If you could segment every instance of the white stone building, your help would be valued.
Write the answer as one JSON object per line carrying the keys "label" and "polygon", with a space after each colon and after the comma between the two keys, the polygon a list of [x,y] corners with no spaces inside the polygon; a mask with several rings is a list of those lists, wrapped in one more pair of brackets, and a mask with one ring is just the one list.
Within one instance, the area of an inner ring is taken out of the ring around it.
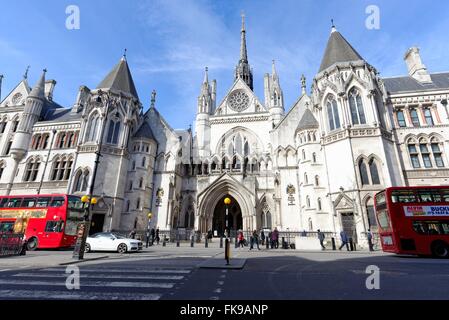
{"label": "white stone building", "polygon": [[55,81],[45,81],[45,72],[32,90],[25,79],[0,103],[0,193],[5,194],[65,193],[86,194],[92,182],[96,152],[101,151],[93,193],[101,198],[94,210],[93,231],[145,229],[148,222],[147,213],[152,212],[151,226],[164,230],[193,229],[202,233],[211,230],[221,234],[226,226],[223,199],[228,195],[233,201],[229,208],[228,225],[231,229],[251,230],[276,227],[282,231],[324,231],[337,232],[344,229],[363,244],[365,231],[376,228],[373,207],[373,196],[387,186],[426,185],[448,185],[449,173],[448,167],[449,112],[447,102],[449,91],[449,73],[429,73],[420,58],[419,49],[413,47],[404,55],[409,75],[392,78],[380,78],[375,68],[366,61],[333,26],[318,72],[308,95],[305,77],[301,79],[301,93],[293,106],[285,106],[280,79],[273,62],[271,74],[265,74],[263,101],[253,92],[253,75],[246,48],[246,29],[242,22],[240,58],[235,70],[234,82],[225,97],[219,98],[216,93],[217,83],[209,81],[207,67],[197,103],[195,130],[173,130],[155,107],[155,91],[149,109],[144,114],[126,59],[122,58],[95,90],[81,86],[77,99],[71,109],[63,108],[52,100]]}

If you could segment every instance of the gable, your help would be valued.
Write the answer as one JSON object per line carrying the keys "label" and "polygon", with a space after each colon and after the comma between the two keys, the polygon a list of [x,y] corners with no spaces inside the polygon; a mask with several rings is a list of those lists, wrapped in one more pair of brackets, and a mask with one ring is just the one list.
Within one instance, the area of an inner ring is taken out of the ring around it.
{"label": "gable", "polygon": [[216,116],[237,115],[241,114],[263,112],[267,112],[264,106],[257,97],[254,93],[242,79],[238,78],[234,83],[228,93],[216,109],[214,115]]}
{"label": "gable", "polygon": [[6,107],[19,106],[23,106],[25,103],[25,101],[31,91],[28,85],[26,80],[22,80],[6,97],[0,104],[0,108]]}

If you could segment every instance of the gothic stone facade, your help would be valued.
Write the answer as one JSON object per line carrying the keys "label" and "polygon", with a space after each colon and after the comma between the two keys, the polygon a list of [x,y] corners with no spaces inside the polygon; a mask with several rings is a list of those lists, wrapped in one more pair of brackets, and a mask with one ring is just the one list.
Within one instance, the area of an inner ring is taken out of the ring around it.
{"label": "gothic stone facade", "polygon": [[[122,58],[95,90],[81,86],[74,106],[65,109],[53,101],[54,80],[45,81],[45,71],[34,88],[30,88],[25,77],[0,104],[0,194],[48,194],[55,193],[86,194],[91,186],[96,151],[102,154],[92,192],[101,199],[94,209],[95,230],[142,230],[147,227],[149,211],[154,215],[149,225],[165,230],[184,228],[204,232],[211,230],[221,234],[224,228],[250,230],[275,227],[285,231],[317,230],[337,232],[343,229],[353,234],[363,244],[366,230],[376,228],[373,207],[373,195],[389,186],[448,185],[449,174],[448,163],[449,116],[447,102],[449,91],[449,73],[429,73],[421,59],[418,48],[410,48],[404,57],[409,75],[392,78],[380,78],[375,68],[366,61],[337,30],[333,28],[319,69],[308,95],[304,76],[301,81],[301,95],[287,113],[279,77],[273,61],[271,73],[264,76],[264,99],[260,100],[253,91],[253,74],[248,59],[245,27],[242,23],[240,58],[234,73],[235,81],[225,97],[217,101],[217,81],[210,81],[206,70],[197,103],[195,130],[173,130],[155,107],[155,91],[149,109],[144,113],[126,59]],[[223,200],[226,195],[232,199],[226,220]]]}

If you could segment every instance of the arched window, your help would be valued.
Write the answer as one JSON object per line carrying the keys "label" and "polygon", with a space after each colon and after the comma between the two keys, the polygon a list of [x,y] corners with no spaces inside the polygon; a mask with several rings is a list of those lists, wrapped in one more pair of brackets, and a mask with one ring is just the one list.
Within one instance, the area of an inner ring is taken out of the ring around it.
{"label": "arched window", "polygon": [[113,144],[117,144],[120,131],[120,119],[116,120],[112,120],[112,118],[109,122],[108,132],[107,137],[107,143]]}
{"label": "arched window", "polygon": [[135,170],[136,168],[136,163],[134,160],[132,163],[132,170]]}
{"label": "arched window", "polygon": [[51,176],[51,180],[53,181],[57,181],[68,180],[71,174],[72,167],[73,163],[73,161],[70,157],[69,159],[65,158],[55,158],[54,160],[53,171]]}
{"label": "arched window", "polygon": [[129,190],[130,192],[133,188],[133,181],[130,181],[129,186]]}
{"label": "arched window", "polygon": [[359,92],[355,88],[350,91],[349,96],[349,102],[351,114],[352,122],[353,125],[364,124],[366,124],[366,120],[363,105],[361,96]]}
{"label": "arched window", "polygon": [[87,170],[79,170],[76,175],[75,182],[74,186],[75,184],[74,191],[77,192],[84,192],[87,190],[88,186],[90,173],[89,170],[85,169]]}
{"label": "arched window", "polygon": [[126,203],[125,211],[128,212],[130,211],[130,200],[127,200]]}
{"label": "arched window", "polygon": [[58,141],[58,146],[56,146],[60,149],[64,148],[66,145],[67,134],[64,132],[63,132],[59,134]]}
{"label": "arched window", "polygon": [[141,202],[140,198],[138,198],[136,204],[136,210],[139,210],[140,208]]}
{"label": "arched window", "polygon": [[327,112],[329,124],[329,128],[331,132],[332,131],[341,128],[337,102],[334,97],[332,97],[328,100],[327,105]]}
{"label": "arched window", "polygon": [[313,223],[311,218],[308,219],[309,231],[313,231]]}
{"label": "arched window", "polygon": [[439,142],[437,138],[433,137],[430,141],[425,138],[421,138],[417,144],[416,140],[411,139],[407,142],[409,154],[413,168],[421,168],[421,159],[425,168],[433,168],[435,164],[435,166],[439,168],[445,167],[442,150],[443,150],[442,146]]}
{"label": "arched window", "polygon": [[97,133],[100,121],[100,118],[98,113],[96,111],[91,117],[88,123],[86,138],[86,142],[95,142],[97,137]]}
{"label": "arched window", "polygon": [[406,127],[406,123],[405,119],[404,112],[403,110],[398,110],[396,113],[398,123],[399,127]]}
{"label": "arched window", "polygon": [[371,159],[369,162],[369,166],[371,178],[372,184],[380,184],[380,180],[378,170],[376,163],[374,159]]}
{"label": "arched window", "polygon": [[12,132],[16,132],[19,124],[19,121],[18,116],[14,121],[13,119],[12,128]]}
{"label": "arched window", "polygon": [[362,183],[362,185],[368,185],[370,184],[367,169],[366,164],[364,160],[362,158],[359,163],[359,170]]}
{"label": "arched window", "polygon": [[304,173],[304,184],[308,184],[308,177],[307,173]]}
{"label": "arched window", "polygon": [[250,150],[248,141],[246,141],[244,145],[244,155],[245,157],[249,155],[250,154]]}
{"label": "arched window", "polygon": [[40,146],[42,140],[42,136],[40,134],[36,134],[33,138],[32,145],[32,150],[37,150],[41,147]]}
{"label": "arched window", "polygon": [[312,155],[313,163],[316,163],[317,161],[316,153],[313,153]]}
{"label": "arched window", "polygon": [[5,162],[1,161],[0,164],[0,179],[2,178],[4,170],[6,166]]}
{"label": "arched window", "polygon": [[38,159],[31,159],[27,164],[25,171],[24,181],[27,182],[32,182],[36,181],[40,165],[40,160]]}
{"label": "arched window", "polygon": [[5,131],[7,123],[7,119],[5,117],[0,123],[0,134],[3,134]]}
{"label": "arched window", "polygon": [[44,134],[43,136],[42,145],[41,149],[46,149],[48,145],[49,139],[49,134]]}
{"label": "arched window", "polygon": [[315,186],[317,186],[317,188],[320,184],[319,180],[319,176],[317,174],[315,177]]}
{"label": "arched window", "polygon": [[307,208],[310,208],[311,205],[310,198],[308,195],[306,198],[306,204]]}
{"label": "arched window", "polygon": [[445,167],[442,155],[442,151],[441,150],[440,145],[437,139],[433,138],[431,141],[431,148],[435,162],[436,166],[440,168]]}
{"label": "arched window", "polygon": [[321,211],[322,209],[322,205],[321,198],[318,198],[317,203],[318,210]]}
{"label": "arched window", "polygon": [[143,188],[143,178],[140,178],[139,183],[139,188]]}
{"label": "arched window", "polygon": [[432,126],[434,125],[433,117],[432,116],[431,109],[429,108],[425,108],[424,111],[425,120],[427,125]]}
{"label": "arched window", "polygon": [[418,114],[417,110],[413,108],[414,109],[410,109],[410,116],[412,120],[413,126],[415,127],[419,127],[420,125],[419,117]]}
{"label": "arched window", "polygon": [[303,160],[306,160],[306,154],[304,149],[302,149],[302,156]]}
{"label": "arched window", "polygon": [[145,167],[146,165],[146,157],[143,157],[142,160],[142,167]]}

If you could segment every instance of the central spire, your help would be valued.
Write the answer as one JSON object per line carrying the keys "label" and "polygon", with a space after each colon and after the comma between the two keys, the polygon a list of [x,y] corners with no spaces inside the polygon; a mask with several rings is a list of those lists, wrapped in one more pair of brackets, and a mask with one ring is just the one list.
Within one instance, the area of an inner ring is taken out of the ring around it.
{"label": "central spire", "polygon": [[245,14],[242,12],[241,16],[242,18],[241,38],[240,61],[243,62],[248,62],[247,54],[246,39],[245,20]]}
{"label": "central spire", "polygon": [[248,61],[246,41],[245,17],[243,11],[242,13],[241,41],[240,52],[240,59],[236,68],[235,77],[236,81],[240,77],[253,91],[253,78],[252,71],[249,65]]}

